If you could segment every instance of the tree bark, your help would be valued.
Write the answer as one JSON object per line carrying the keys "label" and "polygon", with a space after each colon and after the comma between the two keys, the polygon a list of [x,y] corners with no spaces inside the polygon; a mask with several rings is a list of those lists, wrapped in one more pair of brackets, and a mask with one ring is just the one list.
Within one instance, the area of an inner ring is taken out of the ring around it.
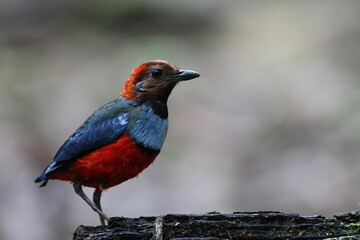
{"label": "tree bark", "polygon": [[236,212],[232,214],[222,214],[215,212],[199,215],[172,214],[156,217],[147,217],[133,218],[115,217],[110,219],[108,226],[99,226],[95,227],[83,226],[79,226],[74,233],[73,240],[141,240],[145,239],[154,240],[219,240],[229,239],[231,240],[240,239],[343,239],[360,239],[360,211],[353,212],[343,213],[336,214],[333,219],[327,219],[319,215],[311,216],[301,216],[297,214],[276,212]]}

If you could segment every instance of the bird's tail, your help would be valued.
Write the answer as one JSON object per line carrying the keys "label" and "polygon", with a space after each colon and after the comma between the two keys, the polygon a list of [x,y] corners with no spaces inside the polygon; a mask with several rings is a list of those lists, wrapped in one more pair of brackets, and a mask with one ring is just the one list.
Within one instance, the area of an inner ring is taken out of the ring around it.
{"label": "bird's tail", "polygon": [[36,183],[38,183],[44,181],[39,187],[41,188],[42,187],[46,186],[47,183],[49,179],[48,176],[47,176],[43,173],[37,177],[34,181]]}

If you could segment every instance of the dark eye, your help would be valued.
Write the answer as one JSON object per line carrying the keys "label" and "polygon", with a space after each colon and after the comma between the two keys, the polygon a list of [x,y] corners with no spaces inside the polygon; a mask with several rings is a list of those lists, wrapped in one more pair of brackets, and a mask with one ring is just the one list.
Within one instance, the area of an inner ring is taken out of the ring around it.
{"label": "dark eye", "polygon": [[160,69],[154,69],[151,74],[153,75],[151,76],[155,78],[159,78],[163,75],[163,71]]}

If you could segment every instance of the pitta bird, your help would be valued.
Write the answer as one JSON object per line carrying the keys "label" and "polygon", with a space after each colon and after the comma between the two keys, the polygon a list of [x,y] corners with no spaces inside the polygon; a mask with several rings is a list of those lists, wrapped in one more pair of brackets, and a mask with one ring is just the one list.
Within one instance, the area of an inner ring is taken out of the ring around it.
{"label": "pitta bird", "polygon": [[[43,183],[39,187],[44,187],[50,179],[54,179],[72,182],[75,191],[93,210],[99,214],[101,224],[105,226],[105,220],[109,221],[109,217],[103,213],[100,202],[102,191],[135,177],[151,164],[158,155],[166,137],[168,126],[168,113],[167,100],[173,89],[180,82],[196,78],[201,75],[195,71],[181,70],[169,62],[161,60],[155,60],[142,64],[134,69],[125,84],[120,97],[106,104],[94,112],[64,143],[57,152],[51,163],[46,168],[34,181]],[[82,186],[95,188],[93,195],[93,202],[83,193]]]}

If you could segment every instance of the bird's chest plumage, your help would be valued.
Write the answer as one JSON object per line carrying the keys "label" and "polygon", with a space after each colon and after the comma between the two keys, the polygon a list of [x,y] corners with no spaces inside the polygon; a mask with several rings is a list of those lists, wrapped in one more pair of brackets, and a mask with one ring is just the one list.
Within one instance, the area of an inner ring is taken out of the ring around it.
{"label": "bird's chest plumage", "polygon": [[160,150],[164,142],[167,133],[168,125],[168,120],[162,118],[158,116],[150,106],[146,105],[142,105],[137,108],[132,115],[129,124],[128,132],[130,137],[138,144],[143,147],[148,149],[155,150]]}
{"label": "bird's chest plumage", "polygon": [[53,176],[53,178],[72,182],[81,181],[82,185],[97,188],[100,186],[105,189],[119,184],[138,175],[154,161],[159,152],[160,151],[152,151],[145,150],[138,146],[137,145],[134,140],[127,135],[125,135],[113,143],[103,147],[98,150],[88,154],[83,157],[79,158],[65,171],[56,172]]}

